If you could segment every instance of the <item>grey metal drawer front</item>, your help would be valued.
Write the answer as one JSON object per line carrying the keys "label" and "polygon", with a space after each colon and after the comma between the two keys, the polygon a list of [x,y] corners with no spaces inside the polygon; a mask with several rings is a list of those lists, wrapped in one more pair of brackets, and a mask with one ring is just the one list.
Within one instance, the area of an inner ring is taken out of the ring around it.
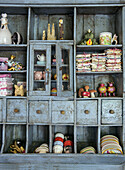
{"label": "grey metal drawer front", "polygon": [[49,116],[48,105],[48,101],[30,101],[29,104],[29,122],[32,123],[40,123],[49,122]]}
{"label": "grey metal drawer front", "polygon": [[18,99],[8,99],[7,102],[7,122],[26,122],[27,108],[27,101],[23,99],[22,100]]}
{"label": "grey metal drawer front", "polygon": [[73,123],[74,121],[74,110],[73,101],[53,101],[52,104],[52,123]]}
{"label": "grey metal drawer front", "polygon": [[122,100],[102,100],[102,124],[113,124],[118,123],[118,124],[120,123],[121,125],[122,121]]}
{"label": "grey metal drawer front", "polygon": [[97,124],[97,101],[87,100],[89,101],[77,101],[77,124]]}

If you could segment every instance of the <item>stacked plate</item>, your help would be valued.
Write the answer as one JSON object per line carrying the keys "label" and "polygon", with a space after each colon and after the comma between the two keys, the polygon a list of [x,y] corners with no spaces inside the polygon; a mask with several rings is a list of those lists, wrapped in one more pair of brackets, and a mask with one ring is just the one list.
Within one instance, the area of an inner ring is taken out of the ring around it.
{"label": "stacked plate", "polygon": [[108,49],[105,51],[107,54],[106,69],[108,71],[117,71],[115,72],[120,71],[122,70],[121,67],[121,58],[122,52],[121,54],[121,49],[115,49],[117,48],[113,49]]}
{"label": "stacked plate", "polygon": [[106,57],[105,53],[96,53],[98,54],[94,53],[92,55],[92,65],[91,63],[92,67],[92,71],[95,72],[99,72],[97,71],[102,72],[106,71],[105,62],[106,64]]}
{"label": "stacked plate", "polygon": [[73,143],[71,138],[69,137],[71,136],[65,136],[64,149],[64,153],[72,153],[73,151]]}
{"label": "stacked plate", "polygon": [[112,135],[106,135],[102,137],[101,140],[101,148],[102,154],[108,153],[109,154],[115,154],[113,153],[117,154],[115,153],[119,154],[123,154],[122,148],[121,147],[119,143],[119,140],[116,136]]}
{"label": "stacked plate", "polygon": [[49,152],[49,149],[48,144],[45,143],[41,145],[35,149],[35,153],[45,153]]}
{"label": "stacked plate", "polygon": [[64,136],[62,133],[57,133],[55,136],[54,142],[53,151],[55,153],[62,153],[63,152],[63,148]]}
{"label": "stacked plate", "polygon": [[76,59],[76,71],[79,72],[90,72],[91,70],[90,65],[91,67],[91,54],[87,54],[85,53],[83,54],[77,54]]}
{"label": "stacked plate", "polygon": [[93,148],[95,147],[89,146],[84,148],[79,152],[82,154],[95,154],[96,152],[97,151]]}

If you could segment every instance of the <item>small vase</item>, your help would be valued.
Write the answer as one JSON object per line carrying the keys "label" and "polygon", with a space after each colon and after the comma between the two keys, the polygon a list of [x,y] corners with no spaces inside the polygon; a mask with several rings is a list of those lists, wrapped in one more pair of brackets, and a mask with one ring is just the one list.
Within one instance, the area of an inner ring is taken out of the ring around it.
{"label": "small vase", "polygon": [[12,44],[12,40],[11,39],[12,35],[8,28],[8,23],[7,14],[5,13],[6,14],[2,14],[1,22],[0,35],[0,44]]}

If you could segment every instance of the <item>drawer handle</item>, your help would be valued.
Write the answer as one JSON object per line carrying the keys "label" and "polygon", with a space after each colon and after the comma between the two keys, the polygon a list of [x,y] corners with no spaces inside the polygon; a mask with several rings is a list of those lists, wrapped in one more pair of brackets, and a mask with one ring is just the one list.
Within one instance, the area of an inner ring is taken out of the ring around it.
{"label": "drawer handle", "polygon": [[62,110],[59,112],[64,115],[66,113],[64,112],[66,111]]}
{"label": "drawer handle", "polygon": [[14,109],[15,114],[16,113],[19,113],[19,109]]}
{"label": "drawer handle", "polygon": [[110,115],[111,114],[114,114],[115,113],[114,110],[109,110]]}
{"label": "drawer handle", "polygon": [[84,112],[85,114],[89,114],[91,112],[89,110],[85,110]]}
{"label": "drawer handle", "polygon": [[38,114],[41,114],[42,113],[41,110],[36,110],[37,115]]}

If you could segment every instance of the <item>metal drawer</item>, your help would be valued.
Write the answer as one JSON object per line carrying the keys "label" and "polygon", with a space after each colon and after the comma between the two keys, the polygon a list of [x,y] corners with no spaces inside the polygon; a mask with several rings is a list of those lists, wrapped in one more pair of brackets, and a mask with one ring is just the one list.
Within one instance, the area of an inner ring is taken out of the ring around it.
{"label": "metal drawer", "polygon": [[102,124],[121,124],[122,122],[122,100],[102,100]]}
{"label": "metal drawer", "polygon": [[29,104],[29,122],[32,123],[44,123],[49,122],[49,114],[48,105],[48,101],[30,101]]}
{"label": "metal drawer", "polygon": [[52,123],[74,123],[74,110],[73,101],[52,101]]}
{"label": "metal drawer", "polygon": [[77,124],[95,124],[96,126],[97,122],[97,101],[88,100],[86,101],[77,101]]}
{"label": "metal drawer", "polygon": [[26,122],[27,108],[27,100],[23,99],[8,99],[7,102],[7,122]]}

